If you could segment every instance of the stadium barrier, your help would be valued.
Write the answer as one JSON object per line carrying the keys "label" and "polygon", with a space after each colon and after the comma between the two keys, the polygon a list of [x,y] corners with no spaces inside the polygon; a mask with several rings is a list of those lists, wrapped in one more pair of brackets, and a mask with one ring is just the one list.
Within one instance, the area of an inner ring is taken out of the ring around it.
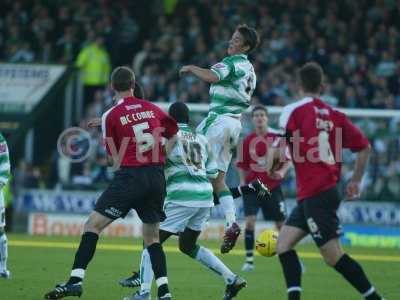
{"label": "stadium barrier", "polygon": [[[75,214],[47,213],[29,213],[28,218],[28,225],[27,232],[32,235],[59,236],[79,236],[82,232],[87,215]],[[342,241],[344,245],[371,247],[394,248],[400,248],[400,232],[399,228],[392,227],[388,228],[376,226],[344,225],[343,231]],[[102,235],[113,237],[133,237],[140,238],[142,233],[142,224],[139,218],[134,214],[123,219],[119,219],[106,228]],[[222,240],[225,228],[225,223],[223,219],[211,219],[201,234],[200,239],[209,240]],[[272,222],[261,221],[257,224],[256,231],[256,236],[265,229],[274,227]],[[239,223],[243,228],[244,224],[242,219]],[[307,238],[306,242],[312,241]]]}
{"label": "stadium barrier", "polygon": [[[17,199],[15,207],[18,212],[23,212],[27,213],[32,212],[75,214],[88,214],[93,210],[95,203],[101,192],[83,191],[68,191],[46,190],[36,189],[38,190],[22,190]],[[339,215],[342,221],[347,224],[381,225],[386,226],[400,227],[400,204],[389,202],[377,202],[356,201],[352,202],[343,202],[339,210]],[[239,219],[244,217],[242,205],[242,201],[236,201]],[[218,219],[223,218],[218,206],[213,210],[212,219]],[[289,212],[294,207],[295,203],[293,199],[286,200]]]}
{"label": "stadium barrier", "polygon": [[[20,214],[26,215],[28,219],[26,231],[33,235],[60,235],[75,236],[80,235],[87,216],[92,210],[100,192],[65,191],[49,190],[22,190],[16,202],[16,211]],[[400,248],[400,205],[388,202],[383,203],[355,201],[357,202],[343,202],[339,211],[339,216],[345,225],[343,227],[343,243],[349,245]],[[114,222],[104,233],[106,236],[141,237],[141,222],[133,210],[125,219]],[[224,222],[218,206],[212,210],[212,216],[206,228],[202,234],[201,239],[222,239],[224,231]],[[264,229],[273,227],[273,223],[263,221],[260,214],[257,229],[257,233]],[[242,201],[236,201],[239,218],[243,226],[243,214]],[[295,200],[287,200],[288,212],[295,206]]]}

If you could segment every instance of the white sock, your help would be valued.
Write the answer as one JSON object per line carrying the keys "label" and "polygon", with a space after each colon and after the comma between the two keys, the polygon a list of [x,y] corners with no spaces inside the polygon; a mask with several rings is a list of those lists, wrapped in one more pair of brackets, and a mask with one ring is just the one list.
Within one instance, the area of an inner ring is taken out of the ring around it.
{"label": "white sock", "polygon": [[228,192],[223,192],[219,194],[224,196],[220,196],[219,199],[220,204],[224,213],[227,224],[226,224],[228,228],[234,223],[236,222],[236,209],[232,195]]}
{"label": "white sock", "polygon": [[219,275],[223,277],[226,284],[231,284],[235,281],[236,276],[220,259],[209,250],[207,248],[201,247],[200,247],[196,256],[195,259]]}
{"label": "white sock", "polygon": [[72,277],[76,277],[81,279],[83,280],[85,276],[85,270],[83,269],[73,269],[71,272],[70,276]]}
{"label": "white sock", "polygon": [[246,250],[246,263],[254,263],[254,255],[253,250]]}
{"label": "white sock", "polygon": [[150,256],[147,250],[148,249],[144,249],[142,253],[140,270],[141,288],[140,287],[141,292],[150,292],[151,290],[152,283],[154,276]]}
{"label": "white sock", "polygon": [[7,269],[8,248],[8,246],[7,235],[4,233],[0,236],[0,271],[6,271]]}

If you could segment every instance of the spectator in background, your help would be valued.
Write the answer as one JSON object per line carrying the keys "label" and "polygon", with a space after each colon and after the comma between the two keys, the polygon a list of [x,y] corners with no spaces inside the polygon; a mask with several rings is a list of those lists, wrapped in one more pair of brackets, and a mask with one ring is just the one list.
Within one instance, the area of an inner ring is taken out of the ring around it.
{"label": "spectator in background", "polygon": [[94,101],[94,96],[97,90],[101,90],[108,82],[111,69],[111,64],[109,55],[107,51],[104,47],[104,40],[102,36],[96,36],[95,39],[82,48],[78,55],[75,65],[81,70],[81,77],[84,87],[84,91],[85,103],[86,105]]}
{"label": "spectator in background", "polygon": [[[57,62],[69,64],[76,60],[77,53],[83,46],[76,64],[81,70],[86,93],[86,102],[93,101],[94,88],[104,85],[108,72],[100,67],[110,65],[110,59],[105,58],[103,63],[104,51],[111,55],[113,64],[127,64],[133,60],[136,74],[146,73],[145,67],[151,70],[151,84],[143,83],[146,94],[154,101],[169,101],[170,83],[178,84],[171,88],[179,100],[204,103],[208,100],[201,88],[200,99],[193,98],[192,82],[178,80],[176,72],[185,60],[206,67],[211,65],[223,57],[228,30],[241,22],[252,22],[260,30],[264,43],[253,59],[259,83],[267,81],[269,86],[259,84],[253,98],[269,105],[284,105],[291,101],[293,96],[291,85],[295,78],[293,69],[308,60],[317,60],[328,72],[326,83],[331,86],[330,97],[339,99],[339,104],[349,107],[400,108],[400,90],[398,80],[400,50],[400,6],[394,1],[314,1],[300,0],[296,1],[256,0],[243,3],[239,1],[223,1],[218,5],[213,1],[196,0],[190,1],[164,0],[151,1],[151,5],[137,5],[136,1],[85,1],[71,0],[58,5],[51,5],[51,1],[34,2],[14,0],[0,2],[0,11],[4,12],[0,18],[0,60],[18,62]],[[104,37],[106,48],[99,44],[96,48],[101,54],[100,59],[83,59],[94,42],[96,35]],[[92,68],[98,74],[89,79],[85,72]],[[155,18],[149,27],[148,14]],[[353,89],[347,91],[342,84]],[[386,100],[379,100],[382,95]]]}
{"label": "spectator in background", "polygon": [[70,175],[70,164],[69,160],[65,159],[59,154],[58,149],[55,149],[51,157],[49,169],[49,175],[46,182],[46,187],[50,189],[58,189],[65,186],[69,183]]}
{"label": "spectator in background", "polygon": [[135,55],[133,60],[132,65],[134,71],[136,75],[142,74],[142,68],[145,61],[148,57],[150,53],[151,49],[151,42],[148,40],[146,40],[143,45],[142,49]]}
{"label": "spectator in background", "polygon": [[8,61],[12,63],[29,63],[33,62],[35,57],[30,45],[28,42],[22,42],[22,43],[11,46],[10,53],[10,57]]}
{"label": "spectator in background", "polygon": [[15,192],[16,196],[18,196],[19,189],[24,187],[25,181],[25,179],[27,175],[27,164],[24,160],[20,160],[18,163],[17,167],[15,168],[13,176],[14,180],[12,181],[13,185],[13,189]]}
{"label": "spectator in background", "polygon": [[14,190],[18,191],[19,188],[24,188],[28,189],[32,188],[38,188],[43,185],[41,172],[40,168],[29,163],[23,160],[21,160],[18,164],[17,168],[14,172],[14,178],[13,182]]}
{"label": "spectator in background", "polygon": [[43,184],[42,179],[41,181],[42,176],[40,168],[38,166],[34,166],[30,164],[28,164],[27,171],[27,175],[25,179],[24,186],[25,188],[32,189],[40,188]]}
{"label": "spectator in background", "polygon": [[64,29],[64,33],[63,36],[58,39],[55,46],[56,46],[56,54],[58,58],[59,56],[59,62],[65,64],[69,64],[73,63],[77,53],[77,45],[75,36],[76,36],[75,28],[72,26],[68,26]]}
{"label": "spectator in background", "polygon": [[126,61],[127,57],[131,56],[134,49],[136,43],[136,39],[139,28],[134,18],[132,18],[130,10],[124,9],[120,13],[118,23],[118,30],[114,33],[117,37],[114,43],[115,52],[113,53],[114,61],[117,65],[121,65]]}

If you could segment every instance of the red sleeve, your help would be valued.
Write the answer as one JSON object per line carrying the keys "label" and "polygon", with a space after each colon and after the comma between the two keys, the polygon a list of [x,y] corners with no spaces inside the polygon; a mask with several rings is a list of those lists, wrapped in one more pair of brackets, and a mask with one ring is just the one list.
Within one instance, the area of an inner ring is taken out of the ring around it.
{"label": "red sleeve", "polygon": [[177,133],[179,129],[176,121],[156,105],[152,104],[153,108],[157,114],[160,121],[161,125],[165,130],[163,131],[161,135],[166,138],[169,139]]}
{"label": "red sleeve", "polygon": [[242,150],[241,148],[242,153],[237,162],[237,167],[241,169],[246,171],[249,170],[250,162],[249,143],[249,136],[245,138],[242,144]]}
{"label": "red sleeve", "polygon": [[161,120],[162,125],[165,129],[164,134],[163,132],[163,137],[169,139],[173,136],[176,135],[179,129],[177,123],[173,118],[168,115],[164,113],[164,115],[162,119]]}
{"label": "red sleeve", "polygon": [[297,129],[296,126],[295,119],[294,115],[295,113],[293,109],[292,110],[290,105],[284,108],[280,116],[279,121],[279,129],[283,131],[282,133],[286,136],[290,135]]}
{"label": "red sleeve", "polygon": [[295,130],[296,131],[298,129],[296,125],[296,123],[294,117],[295,116],[291,116],[289,119],[288,123],[287,124],[285,133],[290,135],[291,136]]}
{"label": "red sleeve", "polygon": [[110,148],[110,143],[112,143],[112,141],[116,142],[113,134],[114,128],[112,116],[110,113],[112,109],[110,109],[102,115],[102,126],[103,144],[108,154],[108,155],[112,155]]}
{"label": "red sleeve", "polygon": [[349,149],[353,152],[358,152],[368,147],[369,143],[368,139],[365,136],[345,115],[343,115],[342,124],[342,147],[348,149]]}

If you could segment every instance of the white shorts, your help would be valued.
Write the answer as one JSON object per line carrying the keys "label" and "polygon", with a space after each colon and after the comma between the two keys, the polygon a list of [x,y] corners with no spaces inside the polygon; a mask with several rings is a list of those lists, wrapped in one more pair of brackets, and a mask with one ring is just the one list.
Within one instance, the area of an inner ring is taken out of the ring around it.
{"label": "white shorts", "polygon": [[197,131],[205,135],[207,138],[212,151],[216,158],[217,166],[219,171],[227,172],[230,163],[232,159],[232,150],[237,146],[242,128],[240,119],[225,115],[220,115],[213,113],[209,113],[209,115],[201,122],[197,128]]}
{"label": "white shorts", "polygon": [[5,216],[5,207],[4,196],[2,191],[0,191],[0,228],[3,227],[5,227],[6,223]]}
{"label": "white shorts", "polygon": [[170,203],[166,203],[164,210],[165,210],[166,218],[160,225],[160,230],[170,232],[176,234],[182,232],[187,228],[196,231],[202,231],[208,220],[210,215],[211,207],[188,207],[184,206],[174,203],[168,202]]}

